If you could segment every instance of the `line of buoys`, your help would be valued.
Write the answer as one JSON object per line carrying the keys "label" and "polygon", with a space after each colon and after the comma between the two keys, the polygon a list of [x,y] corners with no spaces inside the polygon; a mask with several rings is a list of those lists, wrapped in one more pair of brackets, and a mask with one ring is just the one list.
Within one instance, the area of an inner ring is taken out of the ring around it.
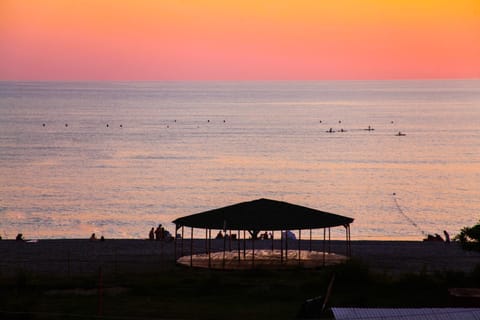
{"label": "line of buoys", "polygon": [[394,192],[392,195],[396,206],[400,214],[412,225],[424,235],[427,235],[427,233],[419,227],[417,223],[406,214],[405,213],[400,206],[398,202],[396,197],[396,193]]}
{"label": "line of buoys", "polygon": [[[46,123],[42,123],[42,127],[46,127],[47,126]],[[65,127],[69,127],[69,124],[67,123],[64,124]],[[110,125],[108,122],[106,125],[107,129],[108,127],[109,129]],[[119,127],[122,128],[123,128],[123,124],[120,124]]]}
{"label": "line of buoys", "polygon": [[[105,125],[106,128],[109,128],[111,124],[107,123]],[[68,123],[64,123],[64,127],[69,127],[69,124]],[[46,127],[47,125],[46,123],[42,123],[42,127]],[[119,127],[122,128],[123,128],[123,124],[120,124]],[[207,121],[207,123],[210,123],[211,122],[209,118]],[[224,120],[222,120],[223,123],[227,123],[226,122],[225,118]],[[176,123],[177,122],[176,118],[175,120],[172,120]]]}

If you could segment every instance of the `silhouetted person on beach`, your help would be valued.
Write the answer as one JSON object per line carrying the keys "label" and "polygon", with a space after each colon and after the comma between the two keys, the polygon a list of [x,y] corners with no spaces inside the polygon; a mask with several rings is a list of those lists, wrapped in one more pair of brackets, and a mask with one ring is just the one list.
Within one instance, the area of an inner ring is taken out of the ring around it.
{"label": "silhouetted person on beach", "polygon": [[221,231],[220,230],[216,236],[216,239],[223,239],[223,235]]}
{"label": "silhouetted person on beach", "polygon": [[93,232],[90,238],[91,241],[93,241],[97,240],[95,232],[94,234]]}
{"label": "silhouetted person on beach", "polygon": [[450,243],[450,237],[449,233],[445,230],[443,232],[445,236],[445,241],[446,243]]}
{"label": "silhouetted person on beach", "polygon": [[22,233],[18,233],[16,237],[16,241],[24,241],[23,234]]}
{"label": "silhouetted person on beach", "polygon": [[154,228],[152,227],[149,233],[149,240],[153,240],[155,239],[155,235]]}
{"label": "silhouetted person on beach", "polygon": [[164,227],[163,229],[162,224],[159,224],[159,225],[155,231],[155,236],[157,241],[163,240],[164,231]]}

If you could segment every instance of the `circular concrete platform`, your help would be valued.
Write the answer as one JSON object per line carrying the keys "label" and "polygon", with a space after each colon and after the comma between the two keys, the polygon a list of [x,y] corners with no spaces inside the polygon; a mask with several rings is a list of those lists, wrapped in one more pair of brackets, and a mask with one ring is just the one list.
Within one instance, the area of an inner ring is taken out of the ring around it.
{"label": "circular concrete platform", "polygon": [[280,250],[263,250],[255,250],[255,256],[252,257],[253,250],[240,251],[226,251],[212,252],[209,259],[209,254],[198,254],[183,256],[177,259],[177,263],[182,265],[202,268],[223,269],[250,269],[255,268],[278,269],[293,267],[313,268],[338,264],[349,260],[346,256],[333,253],[326,253],[315,251],[301,250],[299,260],[299,250],[290,250],[286,259],[284,250],[282,259]]}

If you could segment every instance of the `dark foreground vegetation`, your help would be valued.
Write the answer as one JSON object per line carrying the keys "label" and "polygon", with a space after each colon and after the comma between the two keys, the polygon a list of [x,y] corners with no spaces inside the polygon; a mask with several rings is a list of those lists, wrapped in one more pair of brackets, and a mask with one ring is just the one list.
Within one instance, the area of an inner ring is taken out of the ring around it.
{"label": "dark foreground vegetation", "polygon": [[460,241],[461,244],[464,249],[469,250],[473,250],[480,251],[480,222],[477,223],[477,224],[471,227],[464,227],[461,231],[455,238]]}
{"label": "dark foreground vegetation", "polygon": [[94,276],[71,277],[50,275],[35,275],[20,271],[14,276],[0,277],[0,319],[289,319],[296,318],[304,300],[318,296],[324,296],[333,273],[335,277],[328,306],[385,307],[443,307],[455,305],[448,293],[448,289],[454,287],[480,287],[480,265],[468,274],[462,272],[414,273],[392,275],[373,272],[365,265],[357,261],[352,261],[346,264],[330,268],[314,270],[293,269],[287,270],[216,271],[173,267],[146,274],[114,274],[104,275],[100,272]]}

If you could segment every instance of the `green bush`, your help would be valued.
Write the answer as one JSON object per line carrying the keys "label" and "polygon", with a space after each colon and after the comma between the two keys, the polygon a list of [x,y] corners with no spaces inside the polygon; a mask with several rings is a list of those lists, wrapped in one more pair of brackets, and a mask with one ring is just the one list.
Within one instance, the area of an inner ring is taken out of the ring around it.
{"label": "green bush", "polygon": [[457,240],[461,242],[463,248],[469,250],[476,250],[480,251],[480,222],[478,223],[472,227],[464,227],[461,231],[455,238]]}

